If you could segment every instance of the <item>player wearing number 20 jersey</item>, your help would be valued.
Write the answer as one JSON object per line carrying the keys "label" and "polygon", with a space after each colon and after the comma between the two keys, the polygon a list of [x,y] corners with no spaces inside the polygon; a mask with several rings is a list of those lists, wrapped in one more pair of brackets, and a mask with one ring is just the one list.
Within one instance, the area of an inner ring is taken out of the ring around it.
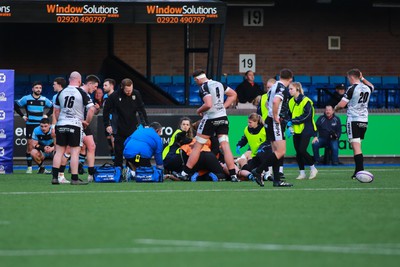
{"label": "player wearing number 20 jersey", "polygon": [[348,106],[347,113],[347,117],[349,122],[353,121],[364,122],[368,122],[368,105],[371,94],[374,88],[362,83],[357,83],[359,84],[354,84],[348,88],[342,99],[346,102]]}
{"label": "player wearing number 20 jersey", "polygon": [[69,125],[76,126],[82,128],[82,121],[84,120],[85,112],[85,108],[88,109],[94,105],[91,99],[86,92],[79,88],[72,86],[68,86],[58,93],[54,107],[60,109],[60,114],[57,122],[57,126],[62,126]]}

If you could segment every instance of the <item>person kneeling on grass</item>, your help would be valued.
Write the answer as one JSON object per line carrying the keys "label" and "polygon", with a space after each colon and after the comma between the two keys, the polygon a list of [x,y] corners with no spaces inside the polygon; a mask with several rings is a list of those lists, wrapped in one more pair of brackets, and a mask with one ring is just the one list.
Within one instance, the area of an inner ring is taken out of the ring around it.
{"label": "person kneeling on grass", "polygon": [[42,165],[46,159],[53,159],[54,151],[54,144],[53,139],[51,133],[51,129],[50,122],[48,118],[44,118],[40,120],[40,125],[34,128],[32,136],[32,145],[33,149],[31,151],[31,155],[33,159],[38,165],[38,174],[51,174],[51,171],[46,170]]}
{"label": "person kneeling on grass", "polygon": [[[162,140],[160,136],[162,132],[162,127],[160,123],[156,122],[152,122],[147,129],[141,126],[128,137],[124,144],[123,156],[127,159],[127,166],[133,171],[135,171],[137,167],[143,166],[144,167],[151,167],[151,159],[154,157],[158,169],[163,169],[163,165],[162,154],[163,147]],[[129,170],[126,167],[125,172]],[[123,176],[126,177],[126,172]]]}

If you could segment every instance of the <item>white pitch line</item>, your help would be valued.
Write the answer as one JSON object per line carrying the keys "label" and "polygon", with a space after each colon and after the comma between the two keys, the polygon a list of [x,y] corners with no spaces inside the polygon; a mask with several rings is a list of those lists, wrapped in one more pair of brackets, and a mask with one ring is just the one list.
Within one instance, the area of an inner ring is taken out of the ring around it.
{"label": "white pitch line", "polygon": [[269,189],[265,188],[243,189],[179,189],[175,190],[171,189],[162,190],[164,189],[156,190],[113,190],[105,191],[107,190],[95,191],[40,191],[36,192],[32,191],[0,192],[0,195],[27,195],[66,194],[99,194],[122,193],[174,193],[213,192],[259,192],[263,191],[274,192],[285,192],[308,191],[371,191],[394,190],[400,190],[400,188],[382,188],[368,187],[364,188],[359,187],[355,188],[298,188],[300,189],[294,188],[290,189],[286,188],[285,189],[271,188]]}
{"label": "white pitch line", "polygon": [[395,190],[400,190],[400,188],[312,188],[290,189],[266,189],[257,188],[253,189],[195,189],[161,190],[128,190],[92,191],[59,191],[45,192],[47,191],[37,192],[0,192],[0,195],[31,195],[54,194],[92,194],[115,193],[176,193],[208,192],[250,192],[271,191],[280,192],[287,191],[285,192],[304,191],[364,191],[364,190],[368,191]]}
{"label": "white pitch line", "polygon": [[393,256],[400,256],[400,244],[357,244],[335,245],[303,245],[299,244],[295,245],[246,243],[226,242],[196,241],[184,240],[167,240],[145,239],[135,239],[135,243],[142,245],[157,245],[157,247],[153,247],[109,248],[87,248],[53,249],[18,249],[12,250],[0,249],[0,257],[20,257],[74,255],[97,255],[140,254],[182,253],[205,252],[212,252],[224,250],[225,251],[229,250],[250,251],[256,250],[267,251],[286,251],[309,252],[331,253],[354,254],[386,255]]}
{"label": "white pitch line", "polygon": [[396,243],[394,247],[382,247],[381,244],[371,244],[369,245],[365,244],[327,245],[319,244],[321,245],[303,245],[299,244],[295,245],[275,244],[240,243],[230,242],[195,241],[185,240],[167,240],[145,239],[136,239],[135,242],[139,244],[172,246],[183,247],[192,247],[216,249],[226,249],[249,250],[279,251],[289,251],[312,252],[334,253],[353,254],[363,254],[386,255],[400,255],[400,249]]}
{"label": "white pitch line", "polygon": [[144,247],[137,248],[134,247],[130,248],[79,248],[71,249],[24,249],[8,250],[0,249],[0,257],[40,256],[48,256],[71,255],[99,255],[110,254],[114,255],[121,254],[143,254],[166,253],[171,253],[194,252],[201,252],[207,250],[207,248],[189,247],[154,247],[142,248]]}

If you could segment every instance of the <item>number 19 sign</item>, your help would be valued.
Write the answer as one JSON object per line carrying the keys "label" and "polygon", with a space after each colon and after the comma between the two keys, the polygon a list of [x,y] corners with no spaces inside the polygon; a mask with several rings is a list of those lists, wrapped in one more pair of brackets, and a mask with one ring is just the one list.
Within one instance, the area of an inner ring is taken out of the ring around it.
{"label": "number 19 sign", "polygon": [[256,59],[255,54],[240,54],[239,57],[239,71],[240,73],[244,73],[249,70],[256,72]]}

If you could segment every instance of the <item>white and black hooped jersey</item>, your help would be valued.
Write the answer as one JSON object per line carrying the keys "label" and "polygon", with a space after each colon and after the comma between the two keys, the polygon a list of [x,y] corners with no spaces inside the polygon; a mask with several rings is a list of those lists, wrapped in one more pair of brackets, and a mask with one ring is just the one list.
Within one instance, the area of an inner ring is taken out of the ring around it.
{"label": "white and black hooped jersey", "polygon": [[283,83],[279,81],[277,81],[271,88],[269,91],[268,106],[268,117],[274,118],[273,117],[273,102],[275,97],[279,97],[282,101],[281,102],[278,110],[278,114],[282,117],[286,118],[286,113],[288,113],[288,102],[290,98],[290,95],[287,89]]}
{"label": "white and black hooped jersey", "polygon": [[212,106],[208,111],[204,112],[204,117],[211,119],[217,118],[221,117],[226,116],[226,110],[224,107],[224,98],[225,92],[230,88],[225,85],[217,81],[211,80],[209,80],[200,86],[199,95],[202,100],[205,96],[210,95],[211,95],[212,99]]}
{"label": "white and black hooped jersey", "polygon": [[373,88],[370,87],[362,83],[358,84],[354,84],[348,88],[342,99],[347,102],[347,114],[348,120],[353,121],[368,122],[368,105],[369,101]]}
{"label": "white and black hooped jersey", "polygon": [[84,119],[85,114],[85,110],[88,109],[94,105],[91,99],[86,92],[79,88],[72,86],[68,86],[62,90],[57,94],[56,101],[54,107],[60,109],[60,114],[57,122],[57,126],[70,125],[82,127],[82,122]]}

